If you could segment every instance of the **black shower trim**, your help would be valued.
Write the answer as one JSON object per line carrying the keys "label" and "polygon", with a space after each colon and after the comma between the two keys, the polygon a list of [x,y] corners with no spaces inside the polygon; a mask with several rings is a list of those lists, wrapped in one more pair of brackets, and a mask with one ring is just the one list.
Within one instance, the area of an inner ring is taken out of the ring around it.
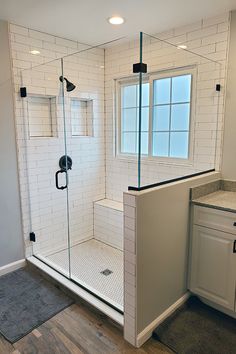
{"label": "black shower trim", "polygon": [[212,172],[215,172],[215,169],[212,169],[208,170],[189,175],[176,178],[168,180],[167,180],[160,182],[148,185],[147,185],[140,187],[129,186],[128,189],[128,190],[133,191],[141,191],[149,189],[167,184],[168,184],[179,181],[187,179],[205,174]]}

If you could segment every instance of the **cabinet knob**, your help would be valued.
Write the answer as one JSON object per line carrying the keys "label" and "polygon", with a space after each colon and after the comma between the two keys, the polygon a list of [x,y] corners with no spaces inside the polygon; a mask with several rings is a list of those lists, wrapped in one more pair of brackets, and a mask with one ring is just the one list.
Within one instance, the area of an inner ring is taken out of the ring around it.
{"label": "cabinet knob", "polygon": [[235,223],[234,221],[233,226],[236,226],[236,222]]}

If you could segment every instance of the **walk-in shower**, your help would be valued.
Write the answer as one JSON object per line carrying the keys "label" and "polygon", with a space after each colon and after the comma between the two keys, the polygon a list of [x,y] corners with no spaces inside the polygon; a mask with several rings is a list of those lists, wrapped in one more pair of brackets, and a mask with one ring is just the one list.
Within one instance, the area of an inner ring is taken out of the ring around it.
{"label": "walk-in shower", "polygon": [[[218,162],[220,138],[219,127],[219,93],[216,89],[216,84],[220,84],[220,64],[190,50],[185,50],[174,44],[152,36],[141,34],[140,39],[120,40],[94,47],[81,45],[77,52],[21,71],[21,86],[27,88],[27,96],[21,99],[23,119],[20,129],[19,149],[23,161],[22,174],[26,181],[23,200],[24,228],[28,254],[37,258],[117,310],[123,312],[124,267],[128,267],[125,274],[133,274],[125,280],[128,284],[136,270],[134,266],[129,268],[129,260],[135,258],[135,247],[128,238],[123,240],[123,192],[129,188],[138,192],[169,179],[177,178],[215,168]],[[29,234],[34,235],[29,242]],[[123,254],[125,248],[125,262]]]}

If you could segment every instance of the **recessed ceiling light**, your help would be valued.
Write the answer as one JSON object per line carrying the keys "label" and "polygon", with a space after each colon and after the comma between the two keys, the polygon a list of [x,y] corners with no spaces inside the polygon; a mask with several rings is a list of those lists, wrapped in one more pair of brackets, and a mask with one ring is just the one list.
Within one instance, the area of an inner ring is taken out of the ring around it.
{"label": "recessed ceiling light", "polygon": [[40,54],[40,51],[36,50],[31,50],[30,53],[34,55]]}
{"label": "recessed ceiling light", "polygon": [[123,20],[125,19],[119,16],[113,16],[109,18],[108,17],[108,22],[111,24],[115,25],[119,25],[123,24],[125,20]]}
{"label": "recessed ceiling light", "polygon": [[178,48],[181,49],[187,49],[187,46],[185,45],[178,45]]}

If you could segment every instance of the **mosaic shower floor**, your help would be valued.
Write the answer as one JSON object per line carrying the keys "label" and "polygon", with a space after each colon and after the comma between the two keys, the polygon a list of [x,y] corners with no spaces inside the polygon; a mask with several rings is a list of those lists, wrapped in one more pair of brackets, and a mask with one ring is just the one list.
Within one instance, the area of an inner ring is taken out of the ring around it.
{"label": "mosaic shower floor", "polygon": [[71,247],[69,256],[68,249],[57,252],[44,258],[48,264],[63,274],[68,275],[69,271],[69,258],[70,256],[71,270],[71,278],[79,284],[83,286],[93,293],[106,301],[120,310],[123,311],[123,252],[119,250],[94,239],[92,239]]}

